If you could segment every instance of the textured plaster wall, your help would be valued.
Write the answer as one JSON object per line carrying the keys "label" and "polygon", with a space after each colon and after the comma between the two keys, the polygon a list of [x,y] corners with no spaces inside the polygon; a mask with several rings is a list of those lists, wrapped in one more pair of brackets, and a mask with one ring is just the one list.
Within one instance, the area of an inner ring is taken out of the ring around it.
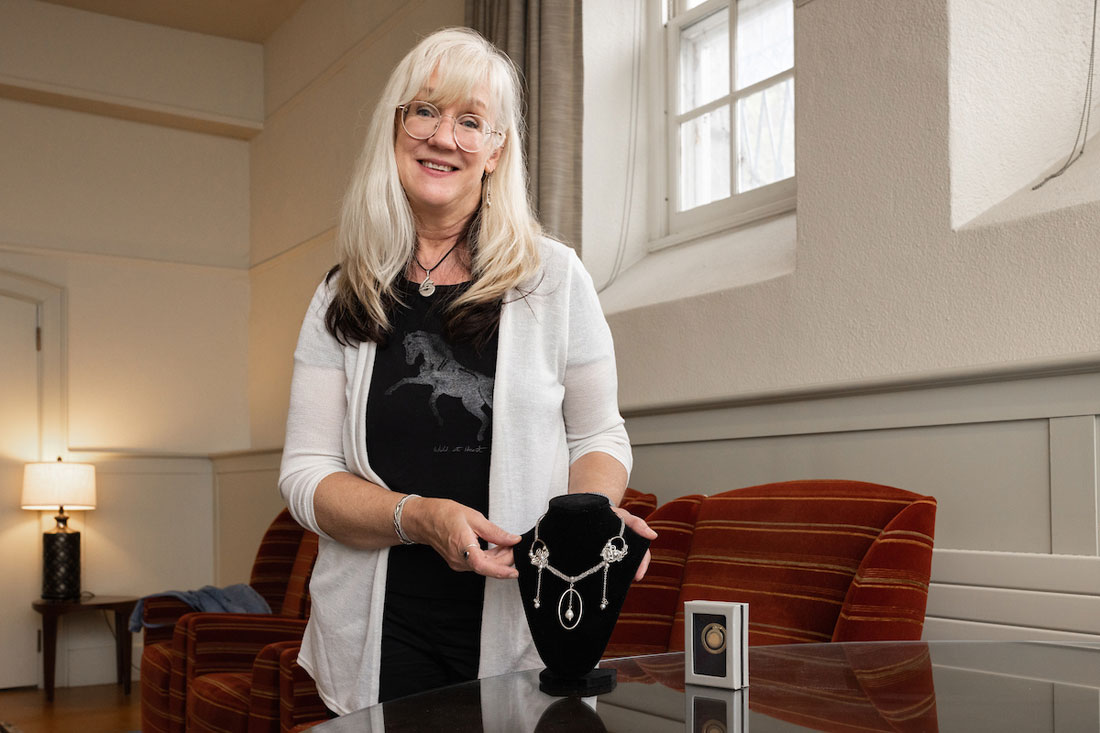
{"label": "textured plaster wall", "polygon": [[793,273],[762,282],[610,314],[619,361],[621,406],[627,410],[749,396],[765,391],[1042,358],[1100,350],[1100,296],[1095,284],[1100,277],[1100,207],[1095,202],[956,234],[952,229],[950,84],[952,45],[947,0],[915,0],[898,4],[865,0],[816,0],[796,10],[798,211],[797,262]]}
{"label": "textured plaster wall", "polygon": [[[1087,77],[1092,11],[1092,4],[1068,0],[952,0],[948,3],[951,50],[949,74],[952,225],[961,226],[1020,189],[1035,184],[1049,168],[1066,160],[1079,127]],[[1100,114],[1100,103],[1095,103],[1095,111]]]}

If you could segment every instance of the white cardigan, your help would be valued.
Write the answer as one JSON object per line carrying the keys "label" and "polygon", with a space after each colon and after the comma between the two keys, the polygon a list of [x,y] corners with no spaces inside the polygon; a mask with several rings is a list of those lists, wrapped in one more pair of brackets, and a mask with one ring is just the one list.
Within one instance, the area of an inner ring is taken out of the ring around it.
{"label": "white cardigan", "polygon": [[[632,456],[617,404],[617,382],[612,339],[590,278],[572,249],[546,238],[541,243],[541,273],[531,294],[509,293],[502,308],[495,380],[489,492],[489,520],[518,535],[532,528],[551,498],[567,492],[569,465],[593,450],[608,453],[630,470]],[[334,540],[322,531],[315,518],[313,498],[318,483],[329,474],[346,471],[385,486],[368,464],[366,452],[366,406],[375,352],[373,342],[342,347],[325,329],[324,316],[332,295],[328,284],[319,285],[304,319],[296,351],[286,438],[279,485],[289,509],[299,523],[320,535],[320,550],[310,583],[312,610],[298,662],[311,674],[327,707],[343,714],[377,703],[382,617],[385,595],[388,550],[356,550]],[[528,631],[516,580],[486,579],[481,639],[479,678],[542,666]]]}

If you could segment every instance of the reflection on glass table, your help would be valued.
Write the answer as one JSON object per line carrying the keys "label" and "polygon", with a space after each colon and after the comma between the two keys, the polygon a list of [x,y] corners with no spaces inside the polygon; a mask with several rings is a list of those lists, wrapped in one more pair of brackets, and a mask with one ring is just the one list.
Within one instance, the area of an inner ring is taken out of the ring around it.
{"label": "reflection on glass table", "polygon": [[825,731],[905,731],[1100,732],[1100,642],[879,642],[752,647],[749,657],[750,687],[741,692],[693,686],[685,690],[682,654],[673,653],[605,661],[601,666],[617,669],[618,685],[613,692],[585,700],[549,697],[538,690],[538,669],[449,687],[374,706],[316,727],[317,733],[423,731],[614,731],[625,733],[700,731],[707,733],[816,730]]}

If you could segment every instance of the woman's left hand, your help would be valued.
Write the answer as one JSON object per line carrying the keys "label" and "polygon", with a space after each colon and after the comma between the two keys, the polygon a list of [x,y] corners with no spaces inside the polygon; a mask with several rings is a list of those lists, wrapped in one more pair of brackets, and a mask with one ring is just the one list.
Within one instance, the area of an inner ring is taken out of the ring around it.
{"label": "woman's left hand", "polygon": [[[624,521],[625,525],[638,535],[651,540],[655,539],[658,535],[644,520],[619,507],[612,507],[613,511]],[[652,556],[648,548],[636,572],[633,580],[638,581],[645,577]]]}

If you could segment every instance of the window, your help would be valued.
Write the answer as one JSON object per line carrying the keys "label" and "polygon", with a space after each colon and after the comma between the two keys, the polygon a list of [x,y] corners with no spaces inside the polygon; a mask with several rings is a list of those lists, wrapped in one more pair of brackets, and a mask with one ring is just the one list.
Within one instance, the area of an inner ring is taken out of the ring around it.
{"label": "window", "polygon": [[663,115],[667,173],[661,198],[667,203],[663,230],[677,241],[794,208],[794,125],[793,0],[660,0],[665,47]]}

